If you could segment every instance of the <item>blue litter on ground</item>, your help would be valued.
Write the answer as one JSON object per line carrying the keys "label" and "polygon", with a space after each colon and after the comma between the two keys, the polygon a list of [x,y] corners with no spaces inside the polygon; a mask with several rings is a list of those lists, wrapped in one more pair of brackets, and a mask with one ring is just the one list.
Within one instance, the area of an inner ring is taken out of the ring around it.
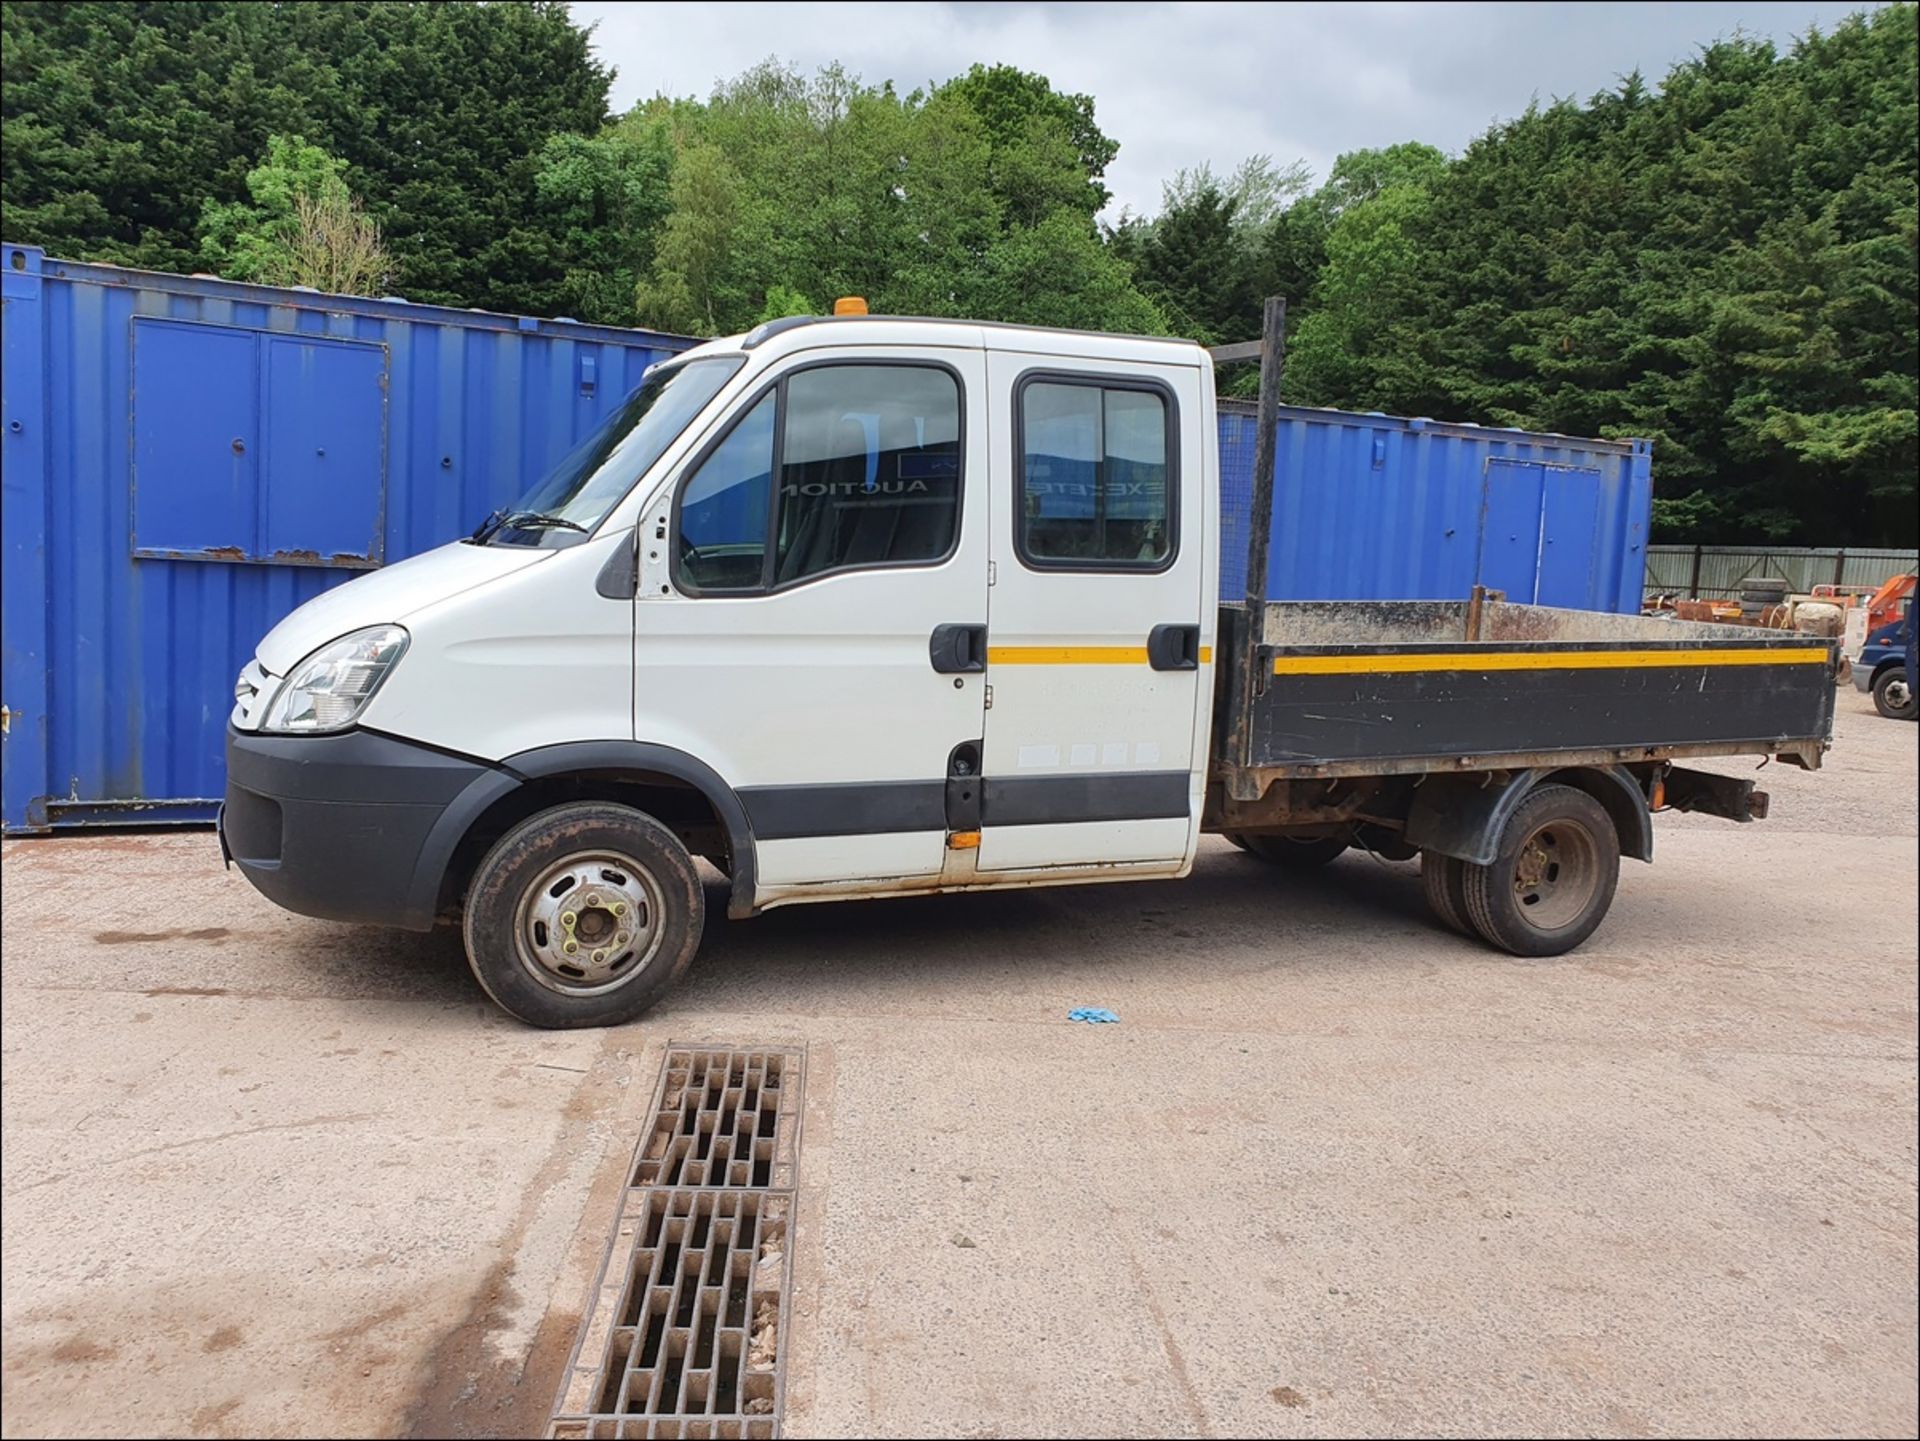
{"label": "blue litter on ground", "polygon": [[1068,1019],[1072,1021],[1094,1023],[1117,1023],[1120,1019],[1112,1010],[1096,1007],[1079,1007],[1069,1012]]}

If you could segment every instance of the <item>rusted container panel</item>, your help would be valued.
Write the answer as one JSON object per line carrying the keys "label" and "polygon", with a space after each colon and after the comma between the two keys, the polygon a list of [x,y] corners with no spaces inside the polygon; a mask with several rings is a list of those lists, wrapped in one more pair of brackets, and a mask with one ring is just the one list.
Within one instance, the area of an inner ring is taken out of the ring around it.
{"label": "rusted container panel", "polygon": [[232,680],[259,637],[293,607],[358,573],[463,535],[493,508],[508,503],[637,384],[646,367],[696,342],[682,337],[57,261],[30,246],[0,246],[4,322],[4,824],[8,830],[100,822],[209,819],[223,787],[222,739]]}

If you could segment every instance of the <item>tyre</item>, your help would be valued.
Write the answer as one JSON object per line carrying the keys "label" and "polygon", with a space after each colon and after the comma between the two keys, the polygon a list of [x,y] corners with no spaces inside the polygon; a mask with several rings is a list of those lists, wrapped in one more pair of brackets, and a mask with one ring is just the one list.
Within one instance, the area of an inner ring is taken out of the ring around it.
{"label": "tyre", "polygon": [[1467,936],[1477,935],[1467,914],[1464,890],[1465,862],[1433,851],[1422,851],[1421,856],[1421,871],[1423,886],[1429,907],[1440,921],[1451,930]]}
{"label": "tyre", "polygon": [[1894,664],[1875,678],[1872,689],[1873,698],[1877,710],[1883,717],[1912,720],[1920,713],[1920,705],[1908,684],[1902,666]]}
{"label": "tyre", "polygon": [[1267,834],[1243,834],[1238,841],[1248,853],[1269,863],[1291,869],[1313,869],[1326,865],[1346,851],[1350,843],[1350,832],[1343,828],[1330,834],[1299,836]]}
{"label": "tyre", "polygon": [[482,988],[504,1010],[530,1025],[552,1029],[615,1025],[635,1019],[686,972],[698,947],[704,925],[704,899],[694,861],[674,833],[647,815],[618,804],[591,802],[565,805],[536,814],[511,830],[494,845],[476,871],[466,901],[463,930],[469,963]]}
{"label": "tyre", "polygon": [[1468,920],[1486,941],[1517,956],[1558,956],[1575,948],[1590,936],[1604,917],[1617,887],[1620,856],[1617,832],[1605,809],[1593,797],[1570,786],[1551,784],[1539,787],[1523,799],[1503,829],[1493,863],[1465,866],[1463,892]]}

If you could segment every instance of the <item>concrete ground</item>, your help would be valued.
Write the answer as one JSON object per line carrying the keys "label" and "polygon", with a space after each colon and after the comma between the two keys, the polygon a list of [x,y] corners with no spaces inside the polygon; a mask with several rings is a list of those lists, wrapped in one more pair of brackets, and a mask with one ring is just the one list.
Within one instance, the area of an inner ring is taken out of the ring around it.
{"label": "concrete ground", "polygon": [[[809,1045],[789,1435],[1916,1434],[1916,735],[1846,688],[1831,766],[1815,776],[1770,767],[1775,818],[1754,827],[1663,816],[1655,867],[1628,863],[1609,923],[1573,958],[1522,963],[1439,931],[1424,914],[1416,869],[1351,853],[1311,882],[1285,878],[1210,840],[1190,882],[798,908],[734,926],[717,920],[689,983],[643,1025],[594,1035],[530,1032],[487,1006],[451,940],[346,929],[281,914],[219,866],[209,834],[10,842],[4,852],[4,1432],[9,1435],[531,1434],[544,1423],[667,1039]],[[1119,1026],[1068,1025],[1074,1005],[1114,1008]]]}

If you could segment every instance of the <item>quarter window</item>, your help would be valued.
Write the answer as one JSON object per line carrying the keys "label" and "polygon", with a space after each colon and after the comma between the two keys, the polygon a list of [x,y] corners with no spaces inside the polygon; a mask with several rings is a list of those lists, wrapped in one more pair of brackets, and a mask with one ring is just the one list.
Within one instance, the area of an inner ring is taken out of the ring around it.
{"label": "quarter window", "polygon": [[767,394],[685,482],[679,502],[677,574],[688,590],[740,592],[773,589],[838,570],[933,563],[951,554],[957,532],[960,497],[960,393],[952,373],[932,366],[834,364],[794,372]]}
{"label": "quarter window", "polygon": [[680,580],[689,588],[707,590],[757,589],[764,575],[768,533],[769,482],[773,466],[776,398],[770,393],[753,407],[687,481],[680,496],[678,555]]}
{"label": "quarter window", "polygon": [[1020,389],[1020,461],[1019,538],[1022,557],[1033,565],[1093,569],[1162,569],[1172,557],[1173,539],[1168,399],[1161,390],[1094,382],[1035,379]]}

